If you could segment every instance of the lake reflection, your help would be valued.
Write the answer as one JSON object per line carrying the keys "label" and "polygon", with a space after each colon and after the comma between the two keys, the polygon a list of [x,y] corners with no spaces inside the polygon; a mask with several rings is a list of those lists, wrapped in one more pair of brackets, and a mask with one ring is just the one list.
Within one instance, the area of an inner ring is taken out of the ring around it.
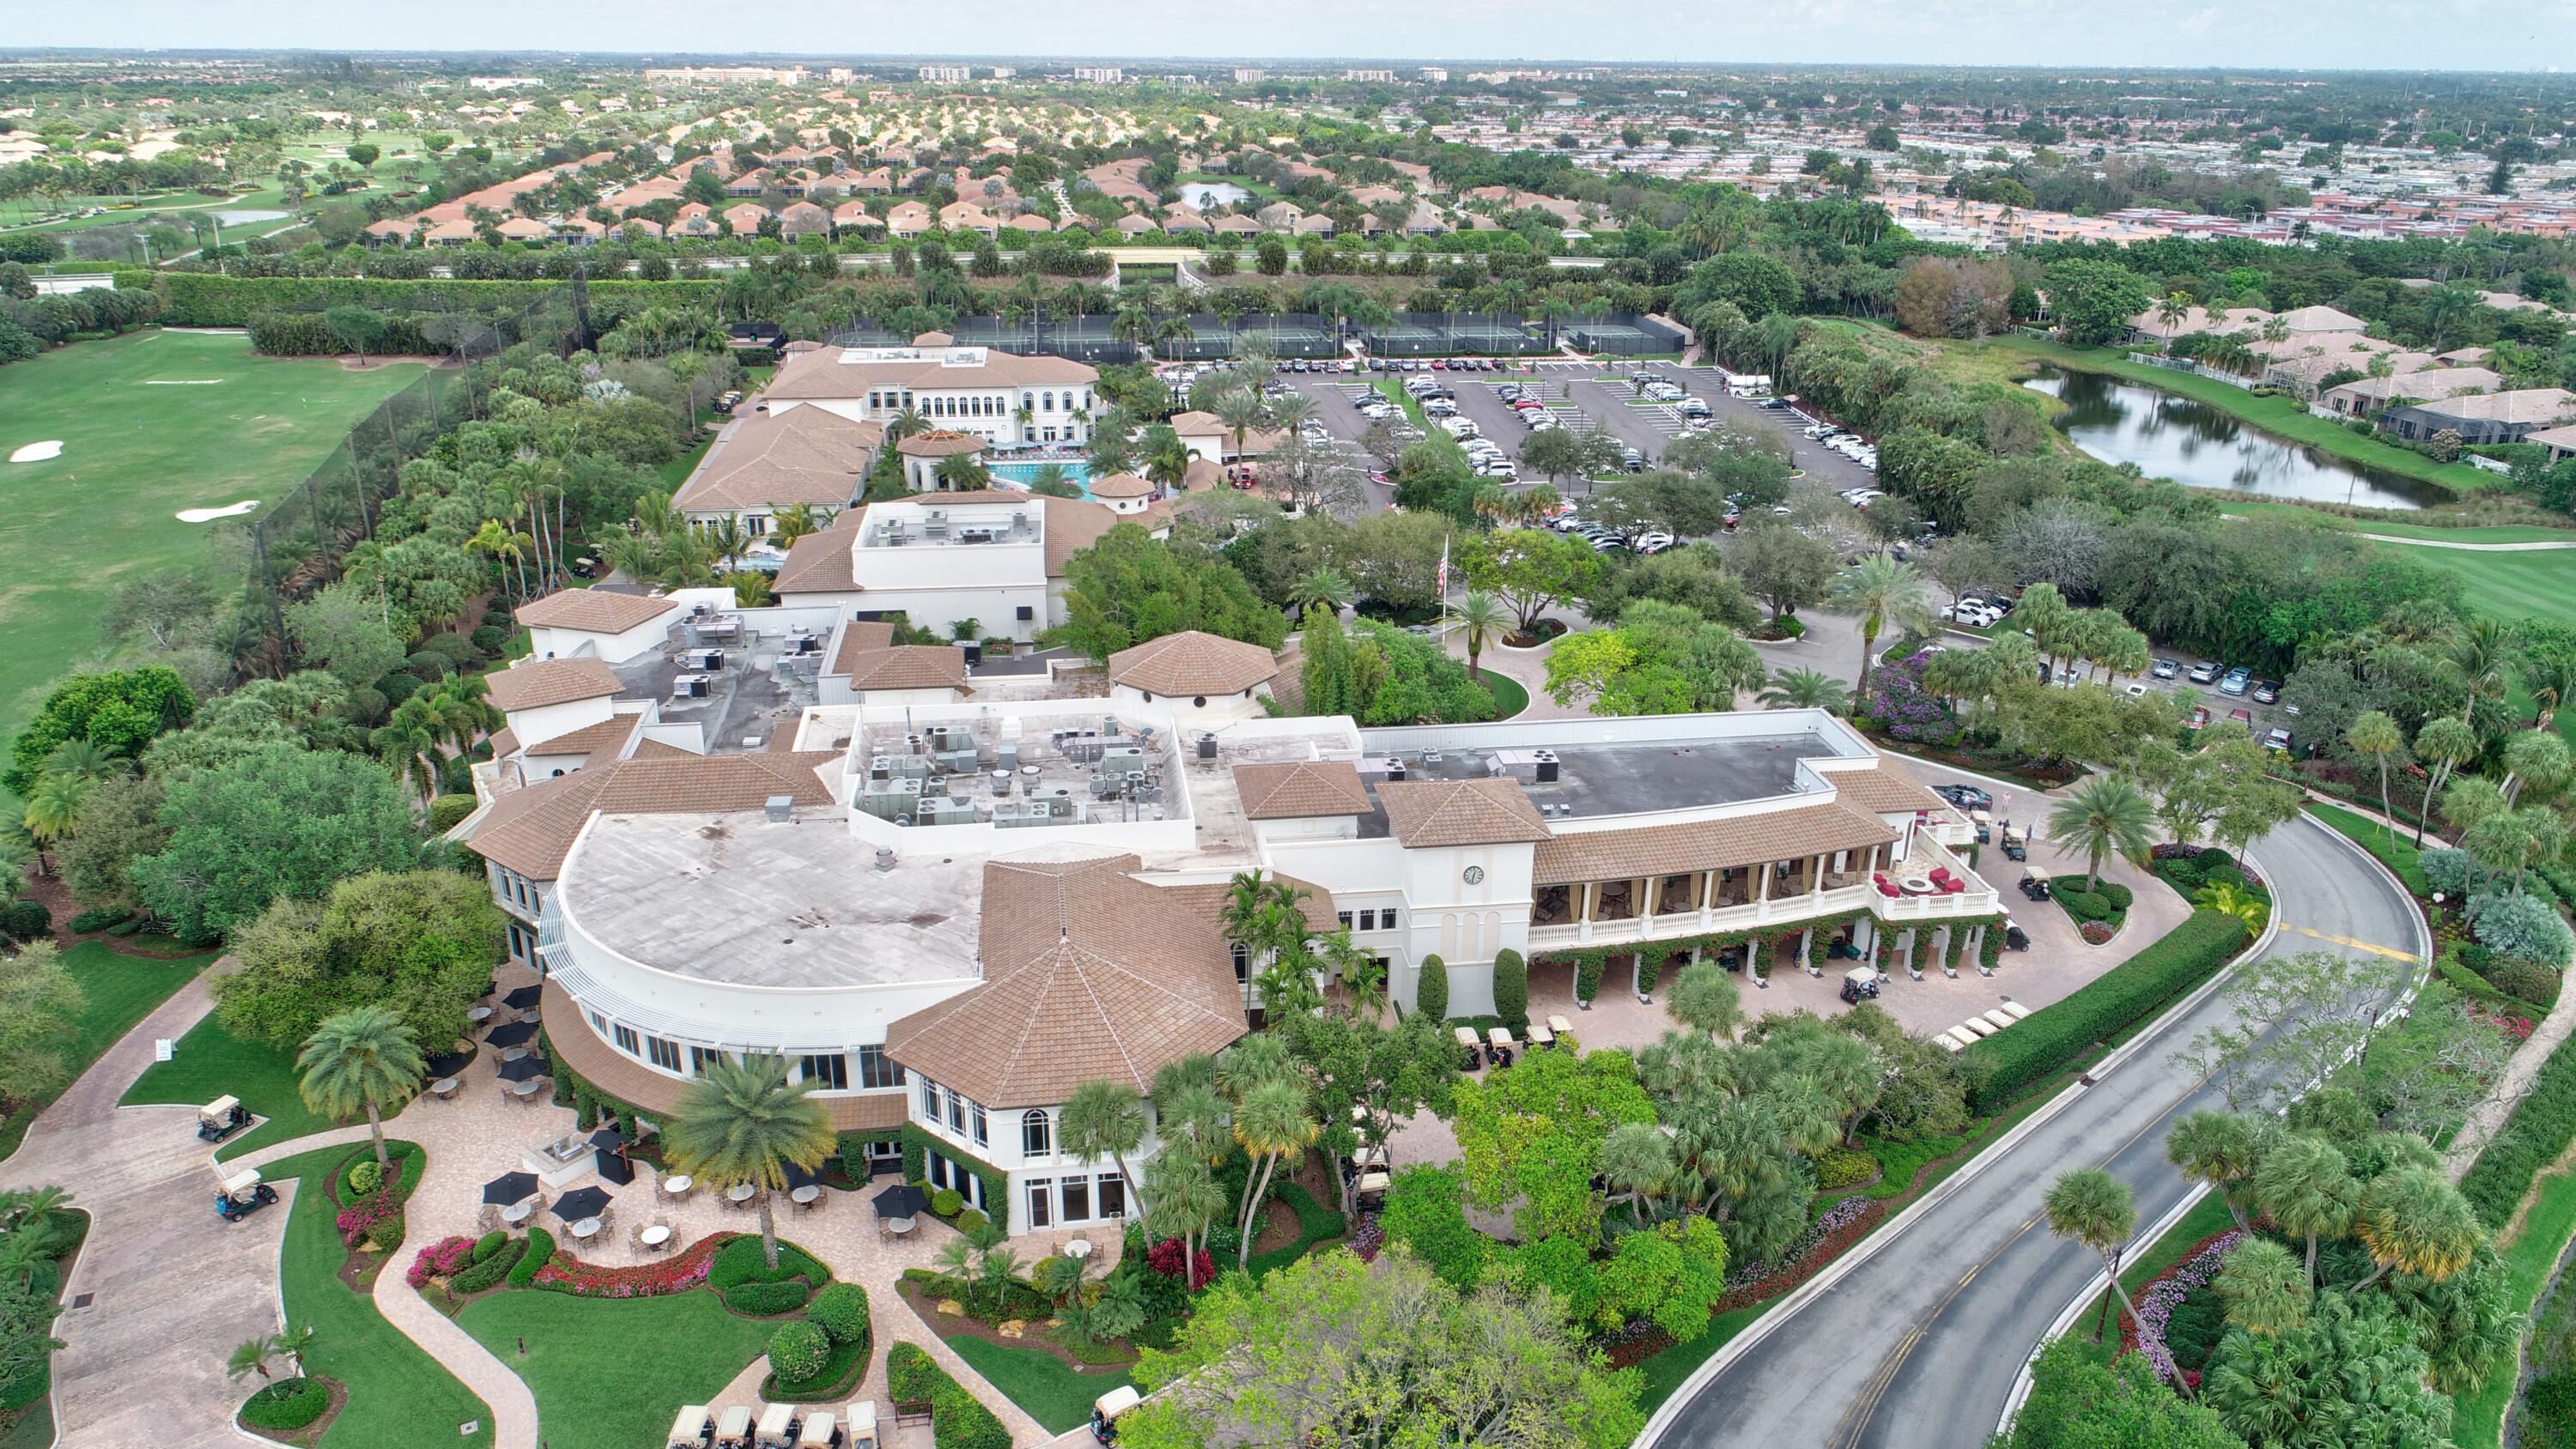
{"label": "lake reflection", "polygon": [[2188,486],[2260,496],[2344,503],[2371,508],[2410,509],[2441,500],[2442,495],[2384,470],[2355,465],[2318,449],[2279,438],[2196,401],[2102,374],[2047,368],[2025,385],[2065,400],[2068,406],[2055,422],[2086,453],[2111,463],[2135,463],[2149,476],[2169,478]]}

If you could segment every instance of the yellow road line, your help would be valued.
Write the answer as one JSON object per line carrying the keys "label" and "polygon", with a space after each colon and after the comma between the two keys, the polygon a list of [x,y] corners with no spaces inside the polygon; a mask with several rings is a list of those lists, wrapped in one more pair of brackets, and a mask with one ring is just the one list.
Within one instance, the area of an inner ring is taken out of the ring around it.
{"label": "yellow road line", "polygon": [[2410,952],[2386,946],[2285,923],[2282,929],[2314,939],[2375,955],[2411,962],[2420,961],[2420,957]]}

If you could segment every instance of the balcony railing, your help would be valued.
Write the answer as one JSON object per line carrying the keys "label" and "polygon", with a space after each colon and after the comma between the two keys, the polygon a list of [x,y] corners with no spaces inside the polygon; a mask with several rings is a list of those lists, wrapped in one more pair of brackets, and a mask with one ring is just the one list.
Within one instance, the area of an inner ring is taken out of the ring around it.
{"label": "balcony railing", "polygon": [[1811,893],[1776,895],[1771,900],[1704,910],[1661,911],[1650,917],[1568,922],[1531,928],[1530,943],[1533,950],[1574,946],[1601,946],[1669,939],[1797,922],[1862,907],[1875,892],[1865,878],[1842,874],[1857,883],[1836,885],[1837,876],[1827,876],[1828,889]]}

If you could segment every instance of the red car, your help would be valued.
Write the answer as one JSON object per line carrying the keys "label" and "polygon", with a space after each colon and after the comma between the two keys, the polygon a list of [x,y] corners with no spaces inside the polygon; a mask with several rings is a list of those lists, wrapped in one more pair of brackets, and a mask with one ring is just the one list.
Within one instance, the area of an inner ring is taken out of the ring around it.
{"label": "red car", "polygon": [[2197,730],[2209,724],[2212,719],[2211,710],[2206,705],[2194,706],[2185,722],[2185,728]]}

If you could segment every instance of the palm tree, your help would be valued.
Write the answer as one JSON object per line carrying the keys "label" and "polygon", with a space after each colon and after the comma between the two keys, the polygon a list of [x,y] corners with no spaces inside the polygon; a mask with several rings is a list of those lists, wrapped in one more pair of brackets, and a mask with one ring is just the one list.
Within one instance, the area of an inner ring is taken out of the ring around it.
{"label": "palm tree", "polygon": [[1198,1245],[1226,1205],[1226,1190],[1215,1180],[1206,1160],[1196,1152],[1159,1152],[1148,1165],[1145,1176],[1154,1186],[1145,1221],[1150,1235],[1182,1242],[1185,1288],[1194,1293],[1197,1287],[1195,1262]]}
{"label": "palm tree", "polygon": [[39,846],[39,874],[43,873],[42,849],[58,845],[75,830],[80,814],[93,787],[92,782],[79,776],[47,774],[41,777],[31,789],[21,816],[21,824]]}
{"label": "palm tree", "polygon": [[790,547],[799,539],[813,534],[830,525],[836,515],[836,510],[799,502],[776,511],[771,522],[770,535],[776,546],[782,549]]}
{"label": "palm tree", "polygon": [[2290,1134],[2266,1151],[2253,1179],[2255,1199],[2283,1231],[2306,1238],[2305,1271],[2311,1285],[2314,1279],[2319,1236],[2340,1237],[2352,1227],[2360,1195],[2344,1154],[2319,1138]]}
{"label": "palm tree", "polygon": [[127,765],[95,742],[83,737],[64,740],[44,757],[40,775],[56,775],[94,782],[125,772]]}
{"label": "palm tree", "polygon": [[1269,404],[1269,412],[1274,425],[1280,429],[1293,433],[1314,416],[1315,404],[1312,398],[1303,393],[1291,393]]}
{"label": "palm tree", "polygon": [[1812,709],[1839,710],[1845,706],[1849,691],[1841,682],[1820,670],[1799,668],[1775,673],[1757,698],[1766,709]]}
{"label": "palm tree", "polygon": [[1125,1082],[1103,1079],[1086,1082],[1074,1090],[1059,1114],[1063,1150],[1090,1161],[1108,1155],[1116,1164],[1139,1214],[1146,1210],[1146,1200],[1128,1163],[1126,1154],[1140,1150],[1149,1129],[1146,1107],[1137,1092]]}
{"label": "palm tree", "polygon": [[2409,1166],[2380,1174],[2363,1191],[2352,1229],[2378,1265],[2355,1289],[2367,1286],[2395,1268],[2439,1282],[2465,1268],[2486,1235],[2467,1201],[2437,1167]]}
{"label": "palm tree", "polygon": [[[2044,1211],[2053,1235],[2074,1239],[2104,1258],[2112,1291],[2134,1323],[2138,1315],[2119,1279],[2120,1262],[2135,1228],[2134,1198],[2129,1187],[2101,1168],[2068,1170],[2053,1182],[2044,1198]],[[2098,1318],[2091,1341],[2101,1343],[2109,1308],[2106,1300],[2103,1318]]]}
{"label": "palm tree", "polygon": [[1334,614],[1349,606],[1355,597],[1355,589],[1346,576],[1329,565],[1322,565],[1311,571],[1291,586],[1288,602],[1296,614],[1303,617],[1310,608],[1320,607]]}
{"label": "palm tree", "polygon": [[[1247,1270],[1252,1244],[1259,1232],[1259,1211],[1279,1164],[1292,1154],[1301,1154],[1319,1138],[1322,1128],[1309,1111],[1305,1083],[1291,1076],[1268,1076],[1253,1083],[1235,1099],[1233,1134],[1259,1169],[1256,1177],[1248,1180],[1240,1223],[1238,1267]],[[1259,1036],[1249,1041],[1276,1040]]]}
{"label": "palm tree", "polygon": [[1595,1167],[1612,1192],[1649,1205],[1672,1185],[1676,1172],[1671,1141],[1656,1123],[1627,1122],[1611,1129],[1598,1150]]}
{"label": "palm tree", "polygon": [[282,1335],[271,1334],[247,1339],[236,1345],[226,1359],[225,1371],[228,1378],[237,1379],[254,1373],[263,1381],[272,1380],[271,1362],[285,1355]]}
{"label": "palm tree", "polygon": [[2433,800],[2457,766],[2475,758],[2480,751],[2481,745],[2476,732],[2464,721],[2443,716],[2426,722],[2416,737],[2414,751],[2427,770],[2427,783],[2413,842],[2420,850],[2425,837],[2425,821],[2431,817]]}
{"label": "palm tree", "polygon": [[765,1263],[773,1269],[779,1262],[771,1193],[787,1188],[786,1165],[815,1169],[837,1152],[837,1140],[825,1105],[811,1097],[812,1081],[789,1082],[784,1058],[753,1053],[739,1058],[710,1057],[696,1082],[687,1088],[663,1135],[666,1154],[674,1168],[718,1189],[748,1183],[757,1190]]}
{"label": "palm tree", "polygon": [[535,542],[530,535],[511,530],[499,519],[486,519],[476,534],[466,540],[463,546],[467,552],[486,554],[498,564],[506,562],[518,576],[518,597],[528,597],[525,561]]}
{"label": "palm tree", "polygon": [[2533,697],[2535,708],[2534,730],[2548,730],[2558,709],[2576,694],[2576,653],[2559,650],[2525,653],[2515,668]]}
{"label": "palm tree", "polygon": [[412,1030],[390,1006],[369,1005],[349,1009],[324,1019],[305,1043],[298,1060],[300,1094],[309,1110],[337,1120],[362,1111],[368,1122],[378,1167],[392,1171],[381,1124],[386,1107],[398,1111],[419,1091],[426,1066]]}
{"label": "palm tree", "polygon": [[1227,390],[1213,411],[1226,430],[1232,433],[1238,457],[1244,452],[1249,431],[1262,423],[1264,415],[1263,402],[1258,392],[1249,387],[1238,387]]}
{"label": "palm tree", "polygon": [[2390,715],[2383,711],[2371,710],[2358,714],[2347,728],[2346,742],[2355,752],[2373,756],[2378,764],[2383,808],[2383,831],[2393,834],[2393,811],[2389,799],[2388,767],[2390,755],[2404,748],[2405,742],[2401,729]]}
{"label": "palm tree", "polygon": [[2143,859],[2152,844],[2150,834],[2154,816],[2152,802],[2125,777],[2107,776],[2085,781],[2051,812],[2049,830],[2056,839],[2084,850],[2088,858],[2088,889],[2098,887],[2103,859],[2114,852],[2134,862]]}
{"label": "palm tree", "polygon": [[2503,625],[2491,617],[2479,617],[2460,631],[2443,651],[2447,669],[2464,690],[2466,702],[2460,719],[2474,727],[2474,710],[2482,698],[2502,697],[2511,649],[2510,637]]}
{"label": "palm tree", "polygon": [[729,513],[707,525],[703,531],[704,540],[715,556],[725,561],[727,573],[733,571],[752,543],[752,537],[737,514]]}
{"label": "palm tree", "polygon": [[2262,1125],[2253,1117],[2202,1109],[2178,1119],[2167,1141],[2167,1158],[2186,1178],[2203,1183],[2221,1194],[2241,1231],[2251,1228],[2239,1191],[2260,1162],[2265,1139]]}
{"label": "palm tree", "polygon": [[1481,683],[1480,656],[1487,644],[1505,633],[1513,621],[1510,610],[1491,594],[1471,589],[1453,609],[1452,616],[1461,626],[1471,680]]}
{"label": "palm tree", "polygon": [[1726,970],[1710,959],[1686,967],[1676,980],[1667,1005],[1672,1015],[1691,1027],[1719,1039],[1729,1037],[1745,1020],[1740,993]]}
{"label": "palm tree", "polygon": [[2300,1262],[2286,1247],[2267,1239],[2251,1238],[2230,1252],[2213,1285],[2227,1305],[2227,1321],[2255,1335],[2274,1335],[2302,1324],[2307,1320],[2311,1291],[2310,1281]]}
{"label": "palm tree", "polygon": [[1878,636],[1889,623],[1906,630],[1929,629],[1932,616],[1924,580],[1912,565],[1884,553],[1873,553],[1838,579],[1829,596],[1829,604],[1861,614],[1862,654],[1860,664],[1860,681],[1855,690],[1855,707],[1865,706],[1869,697],[1868,676]]}

